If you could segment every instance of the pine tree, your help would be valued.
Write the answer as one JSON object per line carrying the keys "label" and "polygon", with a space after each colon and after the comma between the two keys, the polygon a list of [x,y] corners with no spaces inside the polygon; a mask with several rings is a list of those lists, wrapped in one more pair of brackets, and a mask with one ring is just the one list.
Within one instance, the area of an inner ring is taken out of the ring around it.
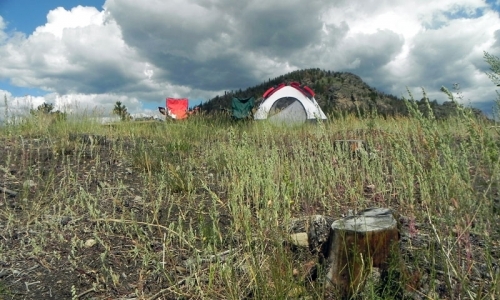
{"label": "pine tree", "polygon": [[122,121],[127,121],[131,119],[132,118],[127,109],[125,105],[123,105],[121,101],[117,101],[113,109],[113,114],[118,115]]}
{"label": "pine tree", "polygon": [[[498,86],[500,86],[500,58],[496,57],[497,56],[492,55],[485,51],[484,53],[484,57],[486,61],[490,66],[490,73],[487,73],[488,77],[492,80],[492,82]],[[496,117],[497,119],[500,114],[500,94],[497,90],[496,109]]]}
{"label": "pine tree", "polygon": [[6,94],[4,94],[4,98],[5,112],[5,121],[4,119],[5,124],[8,124],[9,115],[8,104],[7,98]]}
{"label": "pine tree", "polygon": [[485,51],[484,53],[484,57],[486,61],[490,66],[490,73],[487,73],[488,76],[492,81],[494,83],[498,86],[500,86],[500,58],[496,57],[497,56],[492,55]]}

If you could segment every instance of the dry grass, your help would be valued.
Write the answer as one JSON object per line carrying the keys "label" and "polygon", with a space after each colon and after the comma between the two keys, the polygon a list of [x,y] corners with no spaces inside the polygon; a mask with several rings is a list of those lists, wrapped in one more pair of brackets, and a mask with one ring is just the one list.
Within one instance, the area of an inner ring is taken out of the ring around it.
{"label": "dry grass", "polygon": [[[230,123],[223,120],[195,118],[182,122],[128,124],[124,126],[102,126],[87,119],[54,123],[35,120],[9,126],[0,135],[0,185],[18,193],[14,196],[0,194],[0,299],[322,299],[326,296],[321,280],[312,280],[305,275],[307,267],[317,258],[305,249],[290,248],[282,242],[287,239],[286,226],[291,218],[316,214],[339,218],[346,213],[374,206],[392,208],[401,218],[401,251],[404,267],[394,265],[391,284],[383,286],[374,278],[361,289],[361,297],[367,299],[403,298],[408,299],[494,299],[500,296],[498,260],[500,256],[499,158],[500,148],[497,131],[469,116],[439,122],[416,115],[411,118],[361,120],[351,117],[321,124],[279,129],[262,123]],[[334,149],[334,141],[340,139],[364,139],[375,156],[358,159]],[[69,135],[103,137],[102,142],[91,142],[87,139],[69,139]]]}

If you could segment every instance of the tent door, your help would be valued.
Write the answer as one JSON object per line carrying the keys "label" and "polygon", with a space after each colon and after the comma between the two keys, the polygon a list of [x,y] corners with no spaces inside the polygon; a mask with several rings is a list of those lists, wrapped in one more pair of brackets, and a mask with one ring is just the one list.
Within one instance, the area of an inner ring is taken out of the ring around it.
{"label": "tent door", "polygon": [[307,114],[306,110],[303,105],[298,99],[291,97],[284,97],[275,101],[271,108],[269,112],[268,118],[271,122],[276,123],[302,123],[306,122],[307,118]]}

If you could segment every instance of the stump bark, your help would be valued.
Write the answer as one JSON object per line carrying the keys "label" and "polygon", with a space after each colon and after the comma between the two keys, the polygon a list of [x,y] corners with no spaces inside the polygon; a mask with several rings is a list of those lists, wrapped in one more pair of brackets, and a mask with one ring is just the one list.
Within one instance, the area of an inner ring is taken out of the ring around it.
{"label": "stump bark", "polygon": [[390,209],[378,208],[373,208],[362,211],[358,215],[344,218],[333,222],[330,229],[329,243],[327,259],[327,265],[326,284],[327,288],[334,288],[342,299],[348,299],[357,293],[363,285],[367,275],[373,267],[384,269],[388,268],[391,251],[398,251],[397,244],[399,240],[399,233],[397,222]]}

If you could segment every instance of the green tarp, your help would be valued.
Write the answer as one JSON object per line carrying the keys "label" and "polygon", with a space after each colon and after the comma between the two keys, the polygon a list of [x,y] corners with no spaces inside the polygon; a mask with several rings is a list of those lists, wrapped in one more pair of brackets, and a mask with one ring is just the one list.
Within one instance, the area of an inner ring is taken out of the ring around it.
{"label": "green tarp", "polygon": [[244,119],[250,117],[255,104],[255,100],[254,97],[242,98],[237,97],[233,97],[232,102],[232,117],[236,119]]}

